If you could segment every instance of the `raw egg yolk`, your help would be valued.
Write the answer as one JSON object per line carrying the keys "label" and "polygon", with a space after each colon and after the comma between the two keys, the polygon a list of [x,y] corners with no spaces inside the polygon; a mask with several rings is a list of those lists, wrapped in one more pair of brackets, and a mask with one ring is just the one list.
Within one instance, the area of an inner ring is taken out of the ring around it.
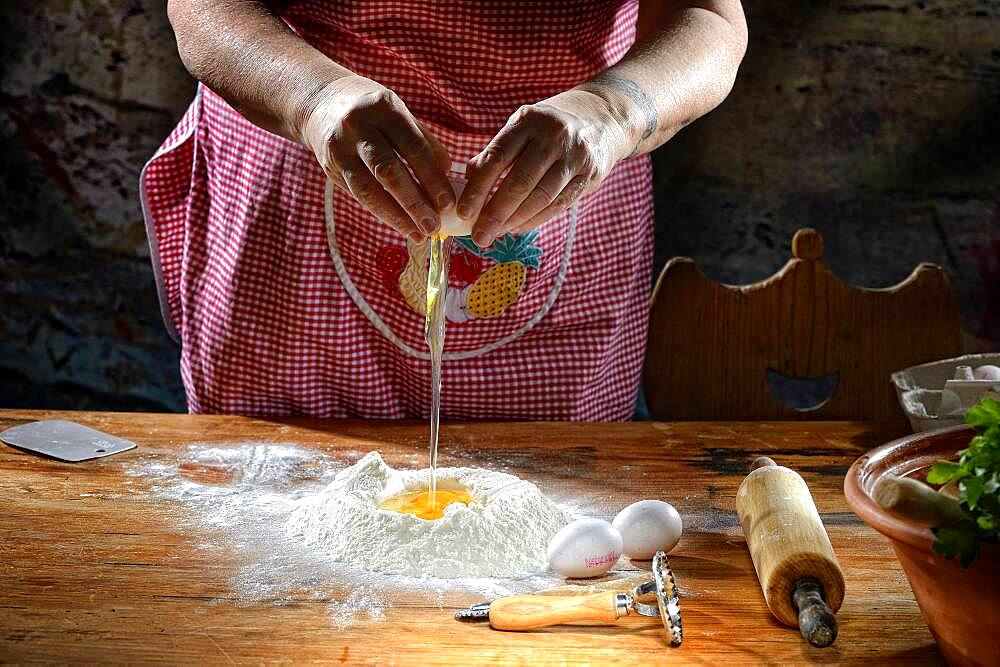
{"label": "raw egg yolk", "polygon": [[437,489],[434,503],[430,499],[429,490],[416,491],[403,493],[386,499],[379,505],[380,509],[413,515],[426,520],[435,520],[443,517],[445,508],[452,503],[461,503],[467,505],[472,501],[472,497],[467,491],[457,490]]}

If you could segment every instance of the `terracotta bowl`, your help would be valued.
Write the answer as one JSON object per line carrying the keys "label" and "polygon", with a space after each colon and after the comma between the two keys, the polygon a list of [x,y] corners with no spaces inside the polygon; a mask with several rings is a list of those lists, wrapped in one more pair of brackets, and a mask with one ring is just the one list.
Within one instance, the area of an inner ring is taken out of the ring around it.
{"label": "terracotta bowl", "polygon": [[933,553],[931,547],[934,537],[929,529],[914,527],[895,518],[880,508],[869,495],[876,482],[884,475],[909,476],[923,479],[931,465],[941,459],[954,459],[957,451],[966,447],[974,433],[972,427],[960,426],[911,435],[874,449],[857,460],[848,471],[844,486],[847,501],[856,514],[869,525],[889,538],[908,579],[923,616],[946,660],[953,665],[997,664],[1000,659],[1000,546],[984,545],[979,557],[968,569],[963,570],[956,559],[948,560]]}

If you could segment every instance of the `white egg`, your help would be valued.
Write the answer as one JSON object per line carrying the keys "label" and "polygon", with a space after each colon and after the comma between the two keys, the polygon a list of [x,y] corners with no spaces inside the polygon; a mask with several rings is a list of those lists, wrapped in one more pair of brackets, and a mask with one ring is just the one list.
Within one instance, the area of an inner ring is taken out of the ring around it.
{"label": "white egg", "polygon": [[[441,221],[440,233],[450,237],[461,236],[466,236],[470,234],[475,220],[464,220],[457,215],[455,206],[440,215]],[[451,179],[451,184],[457,201],[464,189],[464,181],[456,179]]]}
{"label": "white egg", "polygon": [[553,536],[549,543],[547,556],[550,567],[557,573],[563,576],[573,578],[587,578],[603,575],[618,561],[622,552],[622,536],[609,522],[600,519],[585,518],[574,521],[564,527]]}
{"label": "white egg", "polygon": [[623,553],[630,558],[638,560],[649,560],[659,551],[669,552],[677,543],[681,536],[683,527],[681,517],[675,508],[668,503],[657,500],[641,500],[626,507],[614,518],[612,525],[621,533],[623,540]]}
{"label": "white egg", "polygon": [[466,236],[470,234],[475,220],[465,220],[459,217],[455,211],[454,206],[450,210],[441,214],[441,222],[440,233],[449,236]]}
{"label": "white egg", "polygon": [[973,377],[975,380],[1000,381],[1000,367],[993,365],[983,365],[974,369],[973,373]]}

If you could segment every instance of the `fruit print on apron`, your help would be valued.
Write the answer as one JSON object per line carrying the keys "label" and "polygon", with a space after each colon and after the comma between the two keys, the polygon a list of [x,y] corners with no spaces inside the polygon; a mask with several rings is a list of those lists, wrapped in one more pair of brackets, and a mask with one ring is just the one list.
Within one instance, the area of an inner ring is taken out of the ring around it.
{"label": "fruit print on apron", "polygon": [[[446,315],[448,322],[459,326],[449,329],[444,359],[469,359],[492,352],[521,336],[543,319],[556,301],[567,270],[575,232],[577,212],[575,206],[551,223],[553,233],[545,245],[539,229],[519,235],[506,234],[484,250],[467,237],[452,237]],[[328,184],[326,202],[327,240],[334,268],[350,297],[379,332],[407,355],[424,359],[429,358],[421,331],[425,312],[428,259],[428,243],[416,244],[401,238],[382,224],[366,224],[361,220],[369,216],[354,201]],[[368,249],[378,246],[371,254]]]}
{"label": "fruit print on apron", "polygon": [[[446,303],[446,316],[449,322],[460,323],[473,319],[494,318],[499,316],[518,299],[523,290],[528,270],[539,270],[543,250],[533,243],[539,234],[536,229],[521,235],[505,234],[486,249],[479,248],[469,236],[453,238],[450,246],[449,287]],[[383,274],[383,285],[390,286],[394,283],[410,308],[423,317],[426,307],[426,276],[428,260],[428,245],[407,242],[408,257],[402,257],[395,246],[385,246],[380,268]]]}

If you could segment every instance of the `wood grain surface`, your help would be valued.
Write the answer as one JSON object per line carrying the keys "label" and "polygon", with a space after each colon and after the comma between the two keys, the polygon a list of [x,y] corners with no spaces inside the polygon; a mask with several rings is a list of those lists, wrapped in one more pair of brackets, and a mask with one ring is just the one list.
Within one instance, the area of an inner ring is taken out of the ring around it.
{"label": "wood grain surface", "polygon": [[[79,464],[60,463],[0,445],[0,661],[227,663],[292,662],[377,663],[618,663],[833,662],[942,661],[887,541],[859,521],[847,508],[841,490],[843,475],[855,457],[897,434],[863,423],[662,423],[580,424],[552,423],[448,424],[442,427],[441,465],[503,462],[503,468],[535,482],[546,492],[574,498],[606,519],[633,500],[656,497],[675,503],[687,528],[670,558],[683,596],[684,645],[671,650],[657,619],[628,617],[615,627],[575,626],[516,633],[451,620],[454,609],[481,600],[467,596],[397,598],[381,620],[365,619],[339,630],[330,620],[326,601],[309,598],[241,604],[232,586],[239,555],[198,548],[209,536],[179,520],[188,509],[156,494],[152,481],[126,476],[127,467],[146,459],[177,460],[191,443],[282,442],[329,453],[378,449],[390,464],[402,467],[422,460],[427,432],[424,424],[292,420],[269,421],[217,416],[0,411],[0,429],[38,418],[65,417],[137,442],[138,450]],[[771,617],[764,603],[734,510],[734,495],[752,457],[763,454],[799,471],[809,483],[846,576],[847,596],[839,614],[840,637],[830,649],[816,649]]]}

